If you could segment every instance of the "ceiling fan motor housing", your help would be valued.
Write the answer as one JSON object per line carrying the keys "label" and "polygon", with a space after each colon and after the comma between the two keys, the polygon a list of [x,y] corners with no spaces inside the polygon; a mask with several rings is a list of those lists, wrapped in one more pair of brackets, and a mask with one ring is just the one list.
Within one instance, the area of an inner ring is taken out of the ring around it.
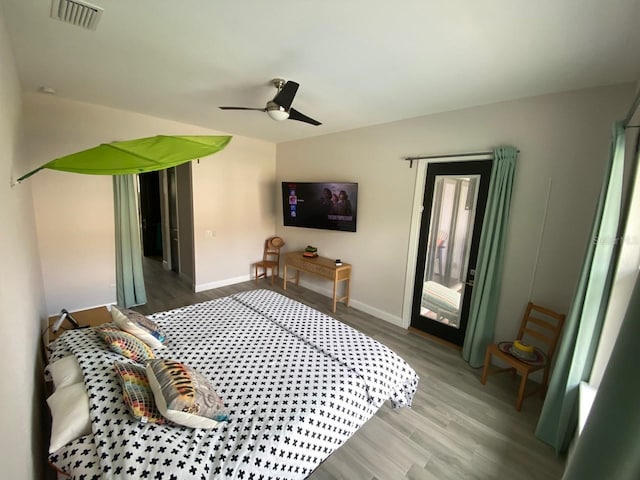
{"label": "ceiling fan motor housing", "polygon": [[266,106],[266,110],[268,115],[274,120],[279,121],[285,120],[289,118],[289,113],[284,107],[279,105],[272,101],[268,101]]}

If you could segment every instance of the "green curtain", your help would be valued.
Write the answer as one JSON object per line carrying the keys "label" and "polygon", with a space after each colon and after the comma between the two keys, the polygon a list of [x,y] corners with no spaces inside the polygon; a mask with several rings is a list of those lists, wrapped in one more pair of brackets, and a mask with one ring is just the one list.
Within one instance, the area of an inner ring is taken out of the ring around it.
{"label": "green curtain", "polygon": [[478,260],[467,329],[462,353],[463,357],[472,367],[477,368],[483,365],[487,345],[493,342],[498,302],[501,288],[503,261],[512,191],[518,151],[515,147],[505,146],[495,148],[487,203],[478,252]]}
{"label": "green curtain", "polygon": [[146,296],[142,263],[142,255],[135,183],[134,175],[115,175],[113,179],[116,247],[116,282],[117,304],[124,307],[145,304],[147,300]]}
{"label": "green curtain", "polygon": [[619,230],[623,179],[625,136],[623,124],[615,123],[608,164],[596,211],[590,239],[576,291],[566,319],[547,395],[536,430],[537,437],[555,448],[558,453],[566,451],[577,427],[579,383],[589,378],[600,336],[613,276]]}
{"label": "green curtain", "polygon": [[640,377],[637,373],[638,353],[638,340],[640,336],[640,280],[637,280],[629,305],[612,353],[587,421],[567,466],[563,480],[604,479],[627,480],[636,480],[640,478]]}

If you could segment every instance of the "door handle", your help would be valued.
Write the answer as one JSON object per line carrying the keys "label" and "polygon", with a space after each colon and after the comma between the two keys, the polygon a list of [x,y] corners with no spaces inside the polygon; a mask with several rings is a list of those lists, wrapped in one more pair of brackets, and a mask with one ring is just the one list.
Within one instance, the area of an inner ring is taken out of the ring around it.
{"label": "door handle", "polygon": [[474,279],[476,272],[475,268],[471,268],[469,271],[469,278],[465,283],[465,285],[472,287],[474,286]]}

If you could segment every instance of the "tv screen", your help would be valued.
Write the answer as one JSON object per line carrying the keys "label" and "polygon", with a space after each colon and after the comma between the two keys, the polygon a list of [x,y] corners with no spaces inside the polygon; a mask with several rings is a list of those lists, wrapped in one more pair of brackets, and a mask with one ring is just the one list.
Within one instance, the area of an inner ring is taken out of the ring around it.
{"label": "tv screen", "polygon": [[282,182],[283,206],[283,218],[285,226],[291,226],[356,232],[356,226],[358,184],[350,182],[345,183],[333,182]]}

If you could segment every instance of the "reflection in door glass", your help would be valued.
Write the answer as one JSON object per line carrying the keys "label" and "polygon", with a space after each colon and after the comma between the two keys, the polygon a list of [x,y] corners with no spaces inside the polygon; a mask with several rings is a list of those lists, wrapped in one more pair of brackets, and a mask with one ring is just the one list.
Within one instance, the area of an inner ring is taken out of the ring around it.
{"label": "reflection in door glass", "polygon": [[480,175],[462,176],[450,176],[436,176],[432,203],[423,289],[422,294],[420,314],[424,316],[455,328],[459,328],[461,301],[468,281],[472,284],[474,271],[467,274],[477,196],[477,187],[480,179]]}

